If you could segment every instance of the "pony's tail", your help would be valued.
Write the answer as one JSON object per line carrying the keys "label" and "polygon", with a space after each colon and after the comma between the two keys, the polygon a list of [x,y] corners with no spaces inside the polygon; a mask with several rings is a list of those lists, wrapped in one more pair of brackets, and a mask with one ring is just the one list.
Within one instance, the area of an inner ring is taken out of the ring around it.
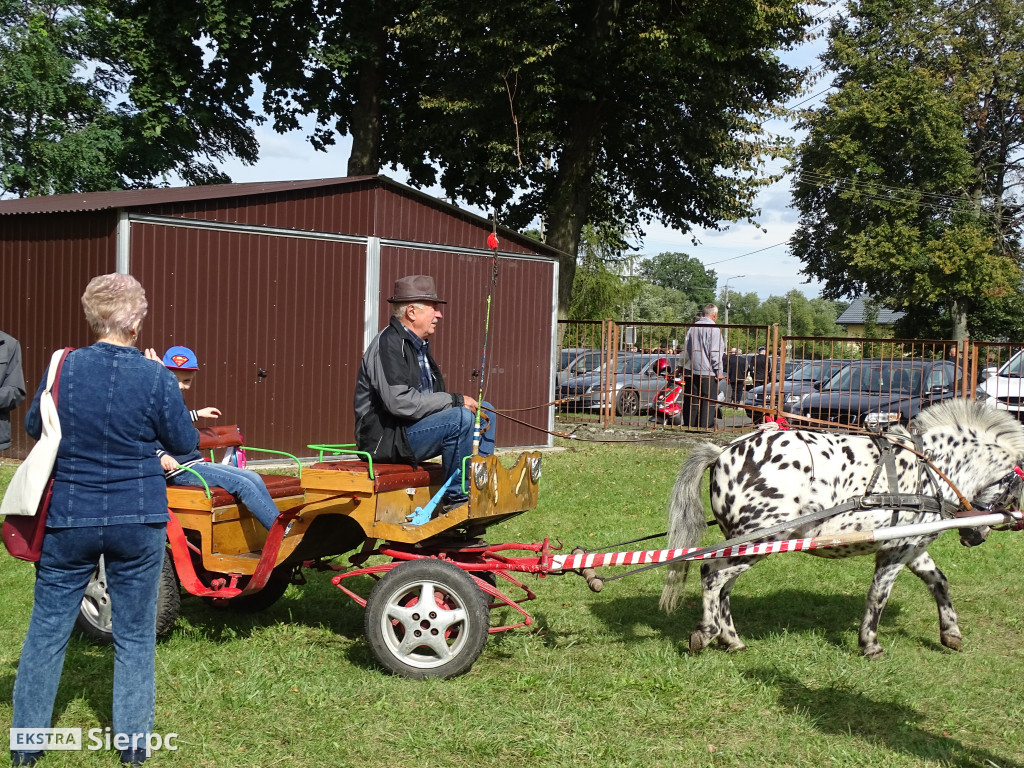
{"label": "pony's tail", "polygon": [[[668,509],[668,547],[672,549],[693,547],[700,543],[706,529],[705,513],[701,495],[701,482],[706,469],[716,462],[724,449],[711,443],[701,443],[691,454],[683,464],[669,500]],[[667,612],[673,612],[685,586],[690,562],[671,564],[667,570],[659,606]]]}

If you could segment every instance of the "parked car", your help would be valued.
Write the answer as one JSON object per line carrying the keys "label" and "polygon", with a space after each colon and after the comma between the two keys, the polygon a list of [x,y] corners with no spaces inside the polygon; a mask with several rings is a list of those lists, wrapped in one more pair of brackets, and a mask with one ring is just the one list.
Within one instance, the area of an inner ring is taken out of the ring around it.
{"label": "parked car", "polygon": [[[635,416],[643,409],[648,409],[665,380],[658,375],[657,362],[664,359],[674,368],[678,363],[678,356],[652,353],[636,353],[618,352],[616,366],[610,387],[613,392],[616,416]],[[601,408],[607,400],[601,391],[602,369],[598,368],[569,380],[559,387],[559,397],[563,399],[573,398],[561,406],[563,411],[574,413]]]}
{"label": "parked car", "polygon": [[804,396],[799,411],[808,417],[845,425],[884,429],[896,423],[906,425],[924,408],[932,404],[956,396],[956,382],[962,375],[951,361],[939,360],[866,360],[854,361],[837,372],[816,391]]}
{"label": "parked car", "polygon": [[602,351],[597,349],[573,348],[568,348],[561,351],[560,366],[556,376],[556,391],[570,380],[594,371],[600,368],[602,356]]}
{"label": "parked car", "polygon": [[985,378],[975,389],[975,398],[995,407],[1013,413],[1018,420],[1024,421],[1024,348],[1014,354],[998,369],[987,369],[984,373]]}
{"label": "parked car", "polygon": [[[802,361],[793,367],[791,372],[780,384],[783,411],[796,412],[804,396],[817,390],[823,381],[827,381],[839,370],[851,362],[850,360],[834,359]],[[746,413],[757,423],[763,420],[763,412],[752,410],[751,406],[762,408],[769,407],[775,402],[773,395],[773,384],[755,386],[746,392],[744,402]]]}

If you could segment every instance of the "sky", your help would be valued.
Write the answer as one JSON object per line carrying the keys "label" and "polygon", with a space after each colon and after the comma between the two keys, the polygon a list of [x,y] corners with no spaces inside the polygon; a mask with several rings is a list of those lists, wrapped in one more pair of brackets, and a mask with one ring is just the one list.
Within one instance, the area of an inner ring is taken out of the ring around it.
{"label": "sky", "polygon": [[[755,204],[762,212],[757,218],[760,228],[743,222],[722,225],[723,231],[700,231],[684,234],[655,223],[648,226],[639,254],[647,257],[666,252],[680,252],[695,258],[717,273],[720,292],[728,282],[729,292],[756,293],[762,302],[771,295],[780,296],[795,288],[810,298],[819,297],[821,285],[800,274],[801,262],[789,253],[788,242],[797,225],[797,213],[790,205],[790,178],[788,174],[780,181],[762,190]],[[327,153],[314,151],[300,130],[282,136],[266,125],[255,130],[260,146],[260,161],[248,167],[235,160],[227,161],[220,167],[236,182],[312,179],[346,176],[350,140],[345,136]],[[820,38],[781,55],[785,62],[794,66],[814,67],[825,42]],[[779,121],[770,125],[768,129],[795,136],[791,124]],[[403,172],[384,169],[382,173],[400,182],[406,181]],[[825,10],[842,8],[842,2],[835,2]],[[440,190],[426,190],[440,196]],[[695,235],[700,244],[692,244]]]}

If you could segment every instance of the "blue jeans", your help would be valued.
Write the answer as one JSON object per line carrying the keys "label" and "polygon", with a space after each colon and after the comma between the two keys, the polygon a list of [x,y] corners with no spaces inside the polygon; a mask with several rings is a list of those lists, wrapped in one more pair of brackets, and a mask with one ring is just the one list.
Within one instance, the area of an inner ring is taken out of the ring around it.
{"label": "blue jeans", "polygon": [[131,523],[82,528],[48,528],[44,537],[41,557],[37,566],[33,610],[19,662],[13,693],[13,723],[14,728],[51,728],[53,709],[68,643],[86,588],[102,554],[104,558],[112,613],[114,653],[112,725],[114,733],[137,735],[143,749],[153,726],[155,706],[155,655],[157,599],[166,543],[166,523]]}
{"label": "blue jeans", "polygon": [[[405,429],[416,462],[420,462],[440,455],[446,479],[462,467],[462,458],[472,455],[475,415],[467,408],[458,406],[429,415]],[[480,435],[479,456],[493,455],[495,442],[496,416],[491,410],[491,404],[484,402],[482,406],[490,417],[486,430]],[[461,490],[461,483],[456,480],[444,495],[450,499],[460,499],[465,497]]]}
{"label": "blue jeans", "polygon": [[[271,527],[279,512],[264,483],[257,473],[229,465],[216,464],[207,462],[190,465],[189,469],[195,470],[211,486],[220,486],[230,493],[248,509],[267,530]],[[198,487],[202,487],[201,481],[192,472],[184,471],[172,478],[170,482],[175,485]]]}

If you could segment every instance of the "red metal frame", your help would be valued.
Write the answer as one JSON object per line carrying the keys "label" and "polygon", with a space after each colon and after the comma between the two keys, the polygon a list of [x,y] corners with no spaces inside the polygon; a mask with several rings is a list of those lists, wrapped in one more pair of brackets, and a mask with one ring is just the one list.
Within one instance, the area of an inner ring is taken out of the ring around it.
{"label": "red metal frame", "polygon": [[[354,576],[368,575],[375,579],[407,561],[423,559],[436,559],[452,563],[472,576],[478,587],[496,601],[488,605],[491,609],[504,605],[514,609],[523,617],[521,622],[489,628],[491,634],[532,625],[534,619],[520,604],[535,599],[537,595],[509,572],[532,573],[543,578],[551,573],[552,551],[561,550],[561,543],[553,550],[547,538],[540,543],[511,543],[458,547],[407,546],[388,544],[377,546],[375,540],[368,538],[360,552],[350,558],[353,563],[361,563],[370,557],[378,555],[392,558],[392,562],[358,568],[334,576],[331,582],[359,605],[365,609],[367,600],[344,585],[342,581]],[[525,596],[514,599],[476,574],[490,573],[503,579],[524,592]],[[525,551],[539,553],[533,557],[510,557],[501,553],[509,551]]]}

